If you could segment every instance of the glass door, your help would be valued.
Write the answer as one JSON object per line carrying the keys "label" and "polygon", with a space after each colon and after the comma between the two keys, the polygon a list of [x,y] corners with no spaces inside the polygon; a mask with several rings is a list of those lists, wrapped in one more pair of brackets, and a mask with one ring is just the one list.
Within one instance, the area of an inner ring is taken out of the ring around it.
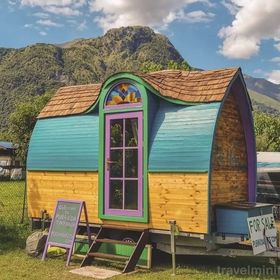
{"label": "glass door", "polygon": [[127,216],[142,216],[143,203],[142,198],[143,164],[142,160],[143,156],[142,135],[142,112],[129,112],[131,113],[111,114],[106,115],[105,148],[105,168],[105,193],[104,197],[105,201],[105,214]]}

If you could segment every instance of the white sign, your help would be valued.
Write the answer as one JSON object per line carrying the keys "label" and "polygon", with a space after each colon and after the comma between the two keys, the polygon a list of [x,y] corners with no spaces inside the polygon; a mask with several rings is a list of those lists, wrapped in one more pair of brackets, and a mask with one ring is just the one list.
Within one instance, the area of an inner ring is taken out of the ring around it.
{"label": "white sign", "polygon": [[253,250],[253,254],[256,255],[266,251],[272,249],[272,247],[277,247],[277,233],[274,219],[273,214],[266,214],[268,215],[264,215],[252,217],[247,218],[247,221],[251,238]]}

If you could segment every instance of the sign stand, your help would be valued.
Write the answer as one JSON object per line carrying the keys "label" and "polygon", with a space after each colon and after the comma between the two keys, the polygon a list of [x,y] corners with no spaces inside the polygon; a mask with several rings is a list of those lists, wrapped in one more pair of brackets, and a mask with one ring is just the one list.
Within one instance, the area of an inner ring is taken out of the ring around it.
{"label": "sign stand", "polygon": [[252,241],[253,253],[255,255],[262,253],[268,250],[272,250],[273,248],[277,247],[277,232],[275,224],[275,222],[272,212],[271,214],[267,214],[263,215],[262,212],[260,216],[247,217],[247,221],[251,240]]}
{"label": "sign stand", "polygon": [[61,247],[67,249],[68,255],[66,265],[69,265],[71,258],[75,241],[79,223],[81,217],[82,209],[84,209],[87,231],[89,246],[91,245],[91,239],[87,212],[86,205],[85,201],[73,200],[67,200],[59,199],[57,203],[52,221],[50,227],[45,247],[42,258],[42,260],[45,260],[49,246],[54,246]]}

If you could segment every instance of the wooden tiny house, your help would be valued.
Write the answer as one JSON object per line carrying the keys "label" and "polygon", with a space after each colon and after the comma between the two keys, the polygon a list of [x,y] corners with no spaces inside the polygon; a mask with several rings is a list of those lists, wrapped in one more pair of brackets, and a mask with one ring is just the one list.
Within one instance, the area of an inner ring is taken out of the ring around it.
{"label": "wooden tiny house", "polygon": [[98,225],[102,224],[163,231],[171,229],[168,220],[175,220],[181,233],[210,234],[216,231],[216,219],[215,210],[217,204],[238,201],[255,202],[256,176],[256,154],[250,101],[240,68],[209,71],[193,71],[167,70],[141,75],[129,73],[118,73],[110,77],[102,84],[62,87],[54,96],[40,114],[31,139],[28,155],[28,209],[30,218],[40,218],[41,210],[45,210],[52,216],[56,201],[58,198],[86,200],[90,223]]}

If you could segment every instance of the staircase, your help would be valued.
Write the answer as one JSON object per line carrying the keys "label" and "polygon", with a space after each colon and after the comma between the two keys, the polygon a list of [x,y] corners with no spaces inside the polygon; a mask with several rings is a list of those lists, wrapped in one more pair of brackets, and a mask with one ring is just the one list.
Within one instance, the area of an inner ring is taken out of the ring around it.
{"label": "staircase", "polygon": [[[125,262],[125,266],[122,273],[128,273],[134,271],[136,265],[145,247],[149,240],[149,234],[148,229],[131,229],[108,226],[103,225],[100,228],[96,236],[95,241],[91,245],[88,251],[81,264],[81,267],[91,265],[94,259],[95,258],[99,258],[110,261],[114,260],[119,261]],[[133,246],[132,254],[129,256],[125,256],[121,255],[104,253],[98,251],[103,243],[112,244],[117,244],[129,246]],[[138,232],[138,238],[137,242],[132,242],[130,239],[129,242],[117,239],[112,239],[110,237],[114,231],[119,231],[122,230],[126,232],[134,233]]]}

